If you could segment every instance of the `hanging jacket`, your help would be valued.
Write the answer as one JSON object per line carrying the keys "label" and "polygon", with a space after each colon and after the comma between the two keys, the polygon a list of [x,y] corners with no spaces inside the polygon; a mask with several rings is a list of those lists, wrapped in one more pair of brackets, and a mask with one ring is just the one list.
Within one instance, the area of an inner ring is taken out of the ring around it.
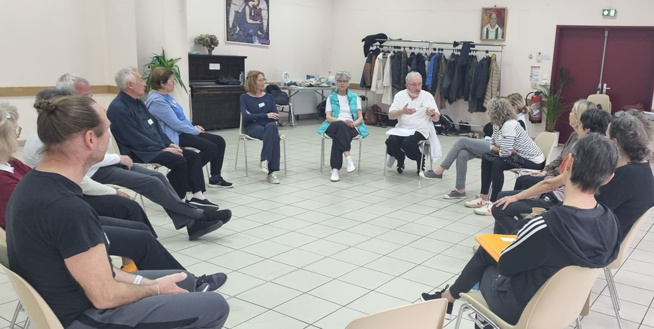
{"label": "hanging jacket", "polygon": [[464,88],[464,92],[463,96],[465,101],[469,101],[470,91],[471,89],[474,76],[478,64],[477,57],[474,55],[470,55],[468,60],[466,76]]}
{"label": "hanging jacket", "polygon": [[402,90],[406,89],[405,82],[405,78],[409,72],[408,70],[407,59],[407,54],[405,50],[401,51],[401,82],[401,86],[400,90]]}
{"label": "hanging jacket", "polygon": [[493,98],[497,98],[499,94],[500,84],[500,68],[497,62],[496,55],[492,54],[490,62],[489,75],[489,79],[488,81],[483,104],[484,107],[487,107],[488,102]]}
{"label": "hanging jacket", "polygon": [[[353,121],[357,121],[357,99],[358,95],[349,91],[347,88],[347,96],[348,102],[352,115]],[[328,100],[330,103],[332,111],[332,117],[337,118],[339,114],[340,110],[340,104],[338,100],[338,92],[334,91],[329,97],[328,95]],[[360,125],[356,127],[362,138],[368,137],[369,133],[363,120]],[[330,124],[326,119],[319,128],[318,133],[323,134],[326,130]]]}
{"label": "hanging jacket", "polygon": [[362,74],[364,83],[364,85],[360,85],[360,87],[365,88],[370,88],[371,86],[372,80],[372,76],[374,71],[374,67],[377,54],[379,53],[379,49],[376,49],[372,51],[371,50],[367,57],[365,62],[364,67]]}
{"label": "hanging jacket", "polygon": [[[446,71],[447,62],[444,54],[439,52],[438,57],[438,68],[436,76],[435,88],[434,97],[437,105],[439,109],[446,109],[446,103],[444,95],[442,91],[442,87],[444,83],[444,79]],[[436,67],[435,70],[436,73]]]}
{"label": "hanging jacket", "polygon": [[427,67],[427,75],[425,79],[425,83],[428,89],[427,90],[431,92],[433,92],[432,88],[433,84],[434,64],[436,56],[437,55],[433,54],[432,55],[429,60]]}
{"label": "hanging jacket", "polygon": [[425,57],[422,53],[418,53],[415,60],[416,62],[416,71],[421,74],[423,86],[422,87],[423,90],[427,90],[426,87],[426,77],[427,75],[425,61]]}
{"label": "hanging jacket", "polygon": [[390,61],[391,59],[391,69],[392,83],[392,87],[399,91],[399,90],[403,89],[403,85],[402,80],[403,82],[402,71],[402,57],[401,52],[396,52],[391,55]]}
{"label": "hanging jacket", "polygon": [[453,53],[450,56],[447,61],[447,66],[445,76],[443,81],[443,85],[442,92],[445,98],[450,105],[456,101],[455,93],[452,92],[456,69],[456,64],[459,56]]}

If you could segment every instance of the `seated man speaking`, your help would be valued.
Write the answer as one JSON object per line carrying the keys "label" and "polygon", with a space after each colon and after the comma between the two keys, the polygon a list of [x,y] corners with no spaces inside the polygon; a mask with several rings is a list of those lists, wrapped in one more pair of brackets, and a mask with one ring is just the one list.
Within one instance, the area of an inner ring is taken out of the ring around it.
{"label": "seated man speaking", "polygon": [[596,134],[592,134],[576,143],[571,152],[564,160],[561,166],[564,170],[562,175],[565,180],[566,190],[562,206],[553,208],[542,215],[531,219],[522,219],[518,224],[521,228],[518,232],[516,240],[502,251],[498,263],[482,248],[479,248],[450,289],[432,294],[422,294],[422,300],[447,298],[450,303],[448,307],[448,314],[451,318],[452,303],[463,293],[470,291],[476,283],[480,283],[479,289],[492,311],[505,321],[512,324],[517,323],[525,307],[543,283],[563,267],[573,265],[591,268],[603,268],[617,257],[619,250],[619,229],[615,215],[605,206],[597,202],[594,195],[601,185],[605,184],[611,179],[616,168],[619,156],[617,148],[607,137]]}
{"label": "seated man speaking", "polygon": [[45,151],[44,159],[19,182],[7,206],[7,238],[9,262],[12,270],[22,277],[42,296],[64,327],[69,329],[88,328],[221,328],[227,319],[230,307],[219,293],[195,292],[195,278],[184,271],[144,271],[128,273],[112,267],[107,252],[108,242],[96,213],[84,199],[79,184],[91,165],[103,159],[109,140],[109,122],[103,109],[92,98],[83,96],[64,96],[50,100],[40,100],[34,105],[39,111],[37,129]]}

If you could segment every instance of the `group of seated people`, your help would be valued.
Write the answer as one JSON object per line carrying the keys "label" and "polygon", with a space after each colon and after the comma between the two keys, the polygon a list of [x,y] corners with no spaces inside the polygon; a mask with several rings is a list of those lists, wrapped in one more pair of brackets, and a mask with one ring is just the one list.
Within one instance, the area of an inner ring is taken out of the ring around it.
{"label": "group of seated people", "polygon": [[[66,328],[100,328],[116,326],[170,328],[221,328],[229,315],[229,305],[217,291],[228,279],[224,273],[196,276],[188,272],[156,239],[157,235],[142,208],[128,194],[102,184],[114,184],[138,192],[164,208],[178,230],[186,226],[190,240],[198,238],[223,226],[233,214],[206,199],[203,166],[210,163],[209,187],[233,187],[220,173],[225,151],[225,139],[189,123],[181,106],[170,95],[176,85],[172,71],[155,68],[150,75],[152,89],[145,103],[138,98],[145,94],[145,84],[139,71],[127,67],[115,75],[120,92],[106,111],[93,100],[87,80],[71,74],[63,75],[55,88],[38,93],[34,106],[38,112],[37,131],[27,139],[24,150],[25,164],[13,157],[20,132],[17,109],[4,103],[0,107],[0,226],[7,231],[8,255],[11,269],[32,285],[42,296]],[[422,294],[422,300],[445,298],[450,302],[447,313],[450,318],[454,301],[477,284],[492,311],[509,323],[516,323],[529,300],[544,282],[562,268],[571,265],[594,268],[604,267],[616,258],[620,244],[637,218],[653,205],[654,179],[649,162],[652,125],[639,111],[618,112],[614,118],[588,101],[577,101],[570,115],[570,124],[575,130],[558,158],[545,168],[543,154],[525,132],[524,103],[519,95],[489,101],[488,110],[493,129],[490,141],[460,138],[438,168],[424,171],[425,157],[418,142],[429,141],[431,159],[439,159],[442,150],[433,125],[440,117],[433,96],[421,89],[422,77],[415,71],[406,76],[406,89],[397,93],[388,115],[399,122],[386,141],[389,168],[397,161],[397,173],[404,173],[406,157],[417,162],[417,173],[427,178],[443,178],[443,172],[457,160],[456,188],[444,198],[465,198],[465,175],[467,160],[482,157],[482,195],[465,205],[495,217],[494,234],[517,234],[517,240],[504,250],[498,262],[480,247],[454,283],[439,292]],[[259,167],[269,182],[277,185],[280,155],[277,108],[271,95],[265,93],[266,78],[261,71],[249,71],[245,81],[246,94],[241,95],[241,111],[247,135],[264,140]],[[326,119],[317,132],[332,137],[331,181],[337,182],[345,158],[347,172],[356,170],[349,152],[353,137],[370,134],[364,125],[359,97],[348,89],[350,76],[346,71],[336,74],[337,89],[328,97]],[[519,167],[544,171],[518,178],[514,190],[502,192],[503,170]],[[125,264],[139,269],[131,273],[113,266],[109,255],[122,256]],[[171,169],[167,176],[134,163],[158,164]],[[107,153],[114,137],[121,155]],[[533,206],[548,209],[542,214],[531,214]]]}

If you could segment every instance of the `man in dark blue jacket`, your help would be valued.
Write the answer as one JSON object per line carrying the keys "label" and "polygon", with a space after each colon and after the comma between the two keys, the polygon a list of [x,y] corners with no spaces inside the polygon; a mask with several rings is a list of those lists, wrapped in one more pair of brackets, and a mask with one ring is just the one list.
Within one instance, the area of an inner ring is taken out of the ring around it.
{"label": "man in dark blue jacket", "polygon": [[566,191],[563,205],[552,209],[532,219],[528,218],[518,223],[521,228],[515,241],[503,250],[498,263],[483,248],[479,248],[452,286],[434,294],[422,294],[422,300],[445,298],[450,302],[447,314],[451,317],[452,303],[460,297],[460,293],[467,292],[479,281],[480,290],[492,311],[507,322],[513,324],[517,323],[525,307],[542,284],[563,267],[574,265],[591,268],[602,268],[612,262],[617,256],[619,249],[619,229],[615,215],[605,206],[598,203],[594,196],[600,186],[606,184],[613,176],[619,157],[617,148],[609,139],[602,135],[592,134],[578,142],[563,162]]}
{"label": "man in dark blue jacket", "polygon": [[[156,119],[148,111],[143,101],[138,98],[144,94],[146,85],[140,73],[135,68],[125,68],[118,72],[115,79],[117,85],[121,91],[108,107],[107,115],[111,122],[111,131],[119,147],[121,154],[129,156],[136,162],[147,163],[158,163],[170,169],[167,178],[179,199],[185,200],[188,187],[194,195],[187,203],[206,209],[218,210],[218,206],[206,199],[204,195],[205,187],[200,156],[194,151],[183,149],[173,143],[169,139],[161,130]],[[193,238],[203,235],[220,227],[216,221],[216,225],[201,224],[203,227],[199,233],[197,228],[186,226],[190,230],[189,235]],[[182,227],[183,223],[175,223],[177,228]],[[225,217],[223,223],[230,219]]]}

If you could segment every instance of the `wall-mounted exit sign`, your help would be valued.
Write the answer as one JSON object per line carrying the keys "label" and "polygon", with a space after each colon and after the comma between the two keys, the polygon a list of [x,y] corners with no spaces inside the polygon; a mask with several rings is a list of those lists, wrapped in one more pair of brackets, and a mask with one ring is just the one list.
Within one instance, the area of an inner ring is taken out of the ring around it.
{"label": "wall-mounted exit sign", "polygon": [[603,9],[602,12],[602,16],[607,17],[615,17],[617,14],[617,10],[615,9]]}

